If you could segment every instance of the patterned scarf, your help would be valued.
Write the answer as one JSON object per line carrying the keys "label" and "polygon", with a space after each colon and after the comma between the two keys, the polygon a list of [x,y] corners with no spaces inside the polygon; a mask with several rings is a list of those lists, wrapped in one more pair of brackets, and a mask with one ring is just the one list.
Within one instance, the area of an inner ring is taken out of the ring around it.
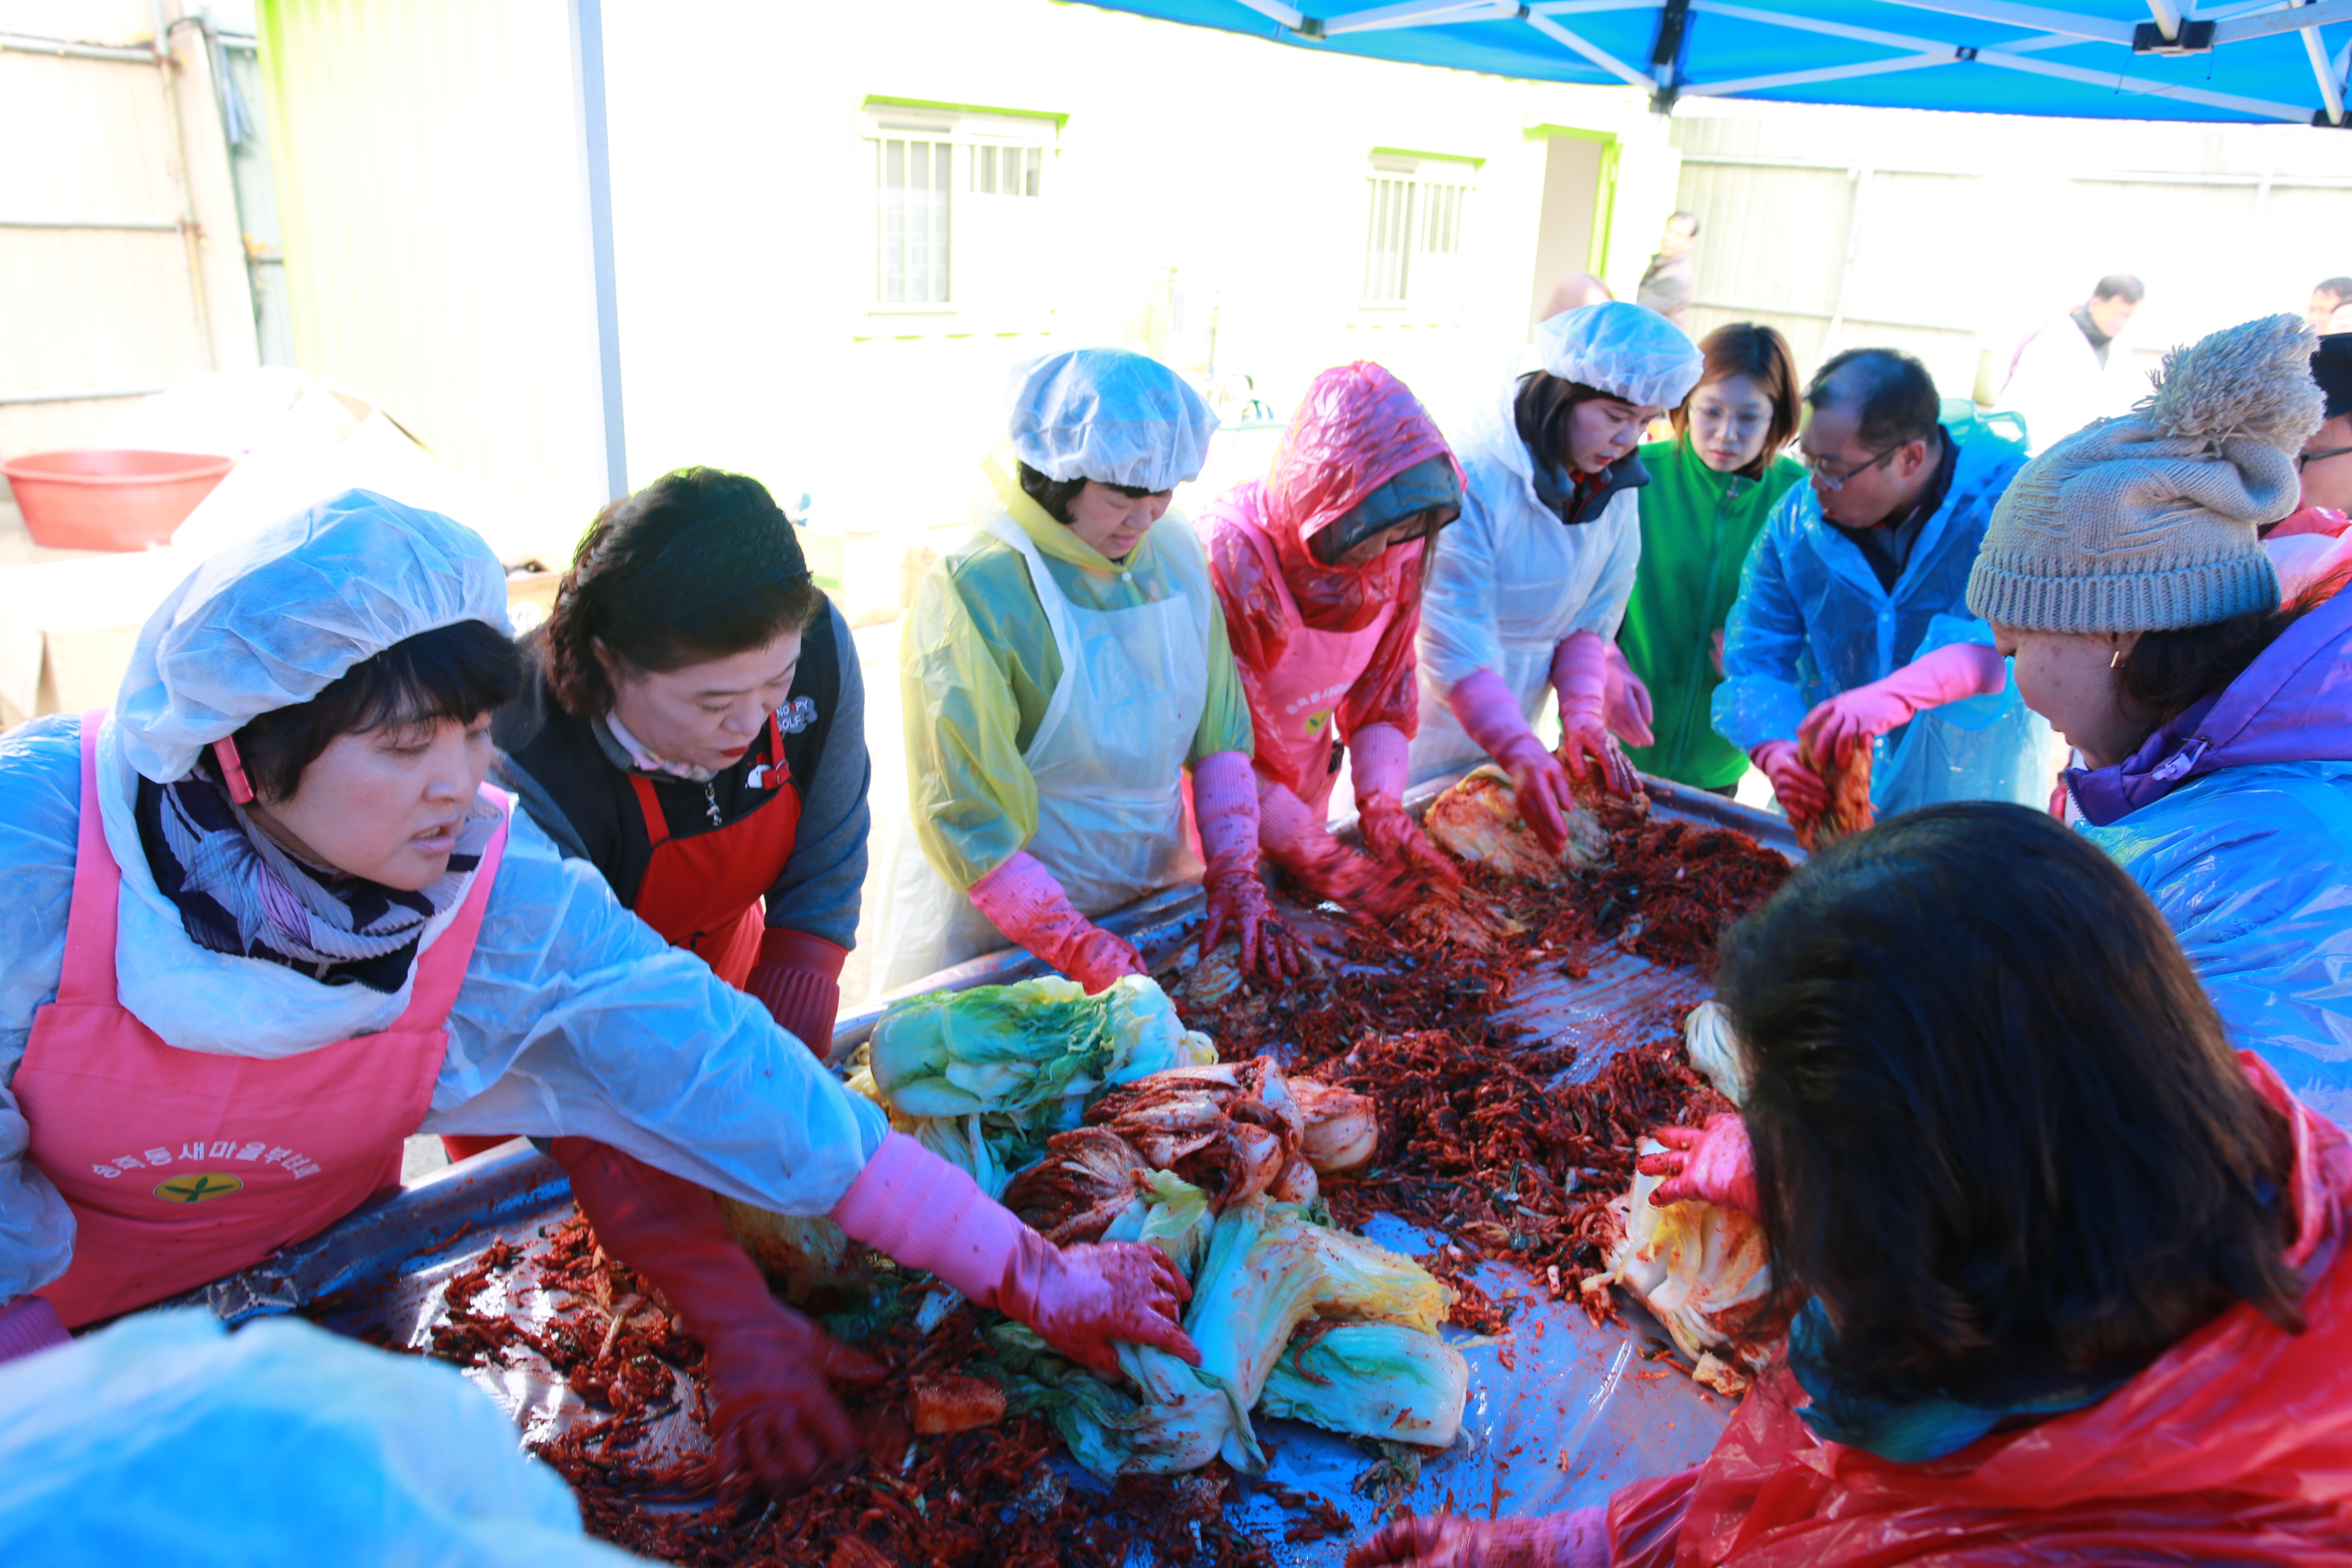
{"label": "patterned scarf", "polygon": [[357,984],[391,994],[404,984],[428,922],[463,900],[503,815],[489,799],[478,795],[462,825],[445,875],[419,891],[399,889],[305,862],[283,850],[209,779],[194,774],[166,785],[140,779],[135,813],[147,858],[160,890],[177,907],[189,939],[208,950],[280,963],[329,984]]}

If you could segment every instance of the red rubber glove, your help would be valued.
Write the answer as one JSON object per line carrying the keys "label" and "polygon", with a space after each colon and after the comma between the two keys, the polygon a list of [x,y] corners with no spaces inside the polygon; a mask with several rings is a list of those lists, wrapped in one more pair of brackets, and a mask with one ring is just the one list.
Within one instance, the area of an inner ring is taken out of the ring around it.
{"label": "red rubber glove", "polygon": [[1820,776],[1801,761],[1796,742],[1788,740],[1773,740],[1757,746],[1750,753],[1751,760],[1768,777],[1785,811],[1818,814],[1827,808],[1827,787]]}
{"label": "red rubber glove", "polygon": [[1549,678],[1558,698],[1562,731],[1561,760],[1577,780],[1585,780],[1589,769],[1597,769],[1603,786],[1621,796],[1639,792],[1638,779],[1629,760],[1622,753],[1607,721],[1611,646],[1591,631],[1572,633],[1556,647]]}
{"label": "red rubber glove", "polygon": [[1214,949],[1230,929],[1238,937],[1243,971],[1277,981],[1304,973],[1307,959],[1302,946],[1276,918],[1257,872],[1260,831],[1257,781],[1249,757],[1241,752],[1224,752],[1202,758],[1192,768],[1194,814],[1206,866],[1203,879],[1208,913],[1200,948],[1203,955]]}
{"label": "red rubber glove", "polygon": [[1358,805],[1360,836],[1368,851],[1391,871],[1391,885],[1399,885],[1395,874],[1402,874],[1405,884],[1423,877],[1448,886],[1459,886],[1464,879],[1457,864],[1430,843],[1418,823],[1402,809],[1401,798],[1408,781],[1409,741],[1400,729],[1389,724],[1367,725],[1349,738],[1351,777]]}
{"label": "red rubber glove", "polygon": [[1645,685],[1633,669],[1621,646],[1612,642],[1607,646],[1608,675],[1603,713],[1610,731],[1624,743],[1636,746],[1654,745],[1653,701]]}
{"label": "red rubber glove", "polygon": [[1742,1117],[1732,1113],[1718,1113],[1708,1118],[1701,1129],[1674,1126],[1654,1129],[1650,1136],[1666,1146],[1666,1152],[1642,1155],[1636,1168],[1642,1174],[1665,1177],[1650,1196],[1651,1205],[1662,1207],[1676,1202],[1697,1200],[1757,1216],[1760,1206],[1749,1141]]}
{"label": "red rubber glove", "polygon": [[1262,851],[1316,895],[1346,907],[1381,914],[1393,879],[1384,878],[1371,860],[1339,842],[1314,812],[1289,789],[1261,775],[1256,780],[1259,795],[1259,839]]}
{"label": "red rubber glove", "polygon": [[1448,705],[1467,735],[1512,776],[1516,804],[1524,821],[1545,848],[1557,855],[1565,847],[1567,815],[1573,807],[1572,791],[1565,767],[1538,740],[1506,685],[1490,670],[1480,669],[1459,682],[1448,695]]}
{"label": "red rubber glove", "polygon": [[1471,1520],[1449,1513],[1397,1519],[1347,1555],[1344,1568],[1609,1568],[1611,1555],[1604,1507],[1594,1506],[1567,1513],[1526,1519]]}
{"label": "red rubber glove", "polygon": [[912,1138],[892,1132],[831,1213],[845,1232],[913,1268],[928,1270],[982,1306],[996,1308],[1034,1330],[1055,1350],[1106,1375],[1118,1371],[1114,1345],[1121,1342],[1152,1345],[1197,1365],[1201,1355],[1179,1324],[1179,1309],[1192,1292],[1172,1261],[1155,1246],[1124,1242],[1055,1247],[982,1192],[969,1173],[928,1152]]}
{"label": "red rubber glove", "polygon": [[706,1375],[713,1404],[714,1468],[719,1477],[743,1473],[772,1493],[793,1491],[856,1458],[859,1444],[827,1382],[870,1383],[885,1375],[883,1367],[836,1342],[772,1297],[761,1275],[734,1238],[709,1191],[589,1139],[560,1136],[549,1144],[604,1252],[660,1290],[706,1352]]}
{"label": "red rubber glove", "polygon": [[1051,872],[1024,851],[1018,851],[969,889],[971,903],[1004,934],[1093,994],[1102,990],[1123,975],[1149,973],[1136,949],[1078,913]]}
{"label": "red rubber glove", "polygon": [[1995,648],[1977,644],[1952,644],[1935,650],[1882,679],[1843,692],[1817,705],[1800,727],[1800,739],[1811,741],[1814,754],[1844,765],[1854,750],[1902,725],[1920,710],[1970,697],[2001,691],[2007,681],[2006,662]]}
{"label": "red rubber glove", "polygon": [[70,1342],[71,1336],[62,1326],[47,1299],[30,1293],[15,1298],[0,1310],[0,1365],[51,1347]]}
{"label": "red rubber glove", "polygon": [[765,1005],[779,1026],[803,1042],[821,1060],[829,1056],[841,998],[838,979],[848,953],[845,949],[810,934],[772,927],[762,933],[758,958],[747,980],[744,990]]}

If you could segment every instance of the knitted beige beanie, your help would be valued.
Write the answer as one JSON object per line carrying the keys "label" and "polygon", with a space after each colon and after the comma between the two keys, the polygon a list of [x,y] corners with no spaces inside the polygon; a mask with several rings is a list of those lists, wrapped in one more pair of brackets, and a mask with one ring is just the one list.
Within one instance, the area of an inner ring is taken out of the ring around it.
{"label": "knitted beige beanie", "polygon": [[2280,588],[2257,531],[2294,510],[2300,491],[2294,457],[2321,422],[2323,398],[2310,374],[2312,334],[2298,318],[2282,314],[2234,326],[2167,354],[2153,393],[2125,417],[2097,422],[2063,439],[2020,470],[1997,505],[1971,573],[1966,599],[1972,614],[1994,623],[2036,631],[2102,633],[2188,628],[2277,607]]}

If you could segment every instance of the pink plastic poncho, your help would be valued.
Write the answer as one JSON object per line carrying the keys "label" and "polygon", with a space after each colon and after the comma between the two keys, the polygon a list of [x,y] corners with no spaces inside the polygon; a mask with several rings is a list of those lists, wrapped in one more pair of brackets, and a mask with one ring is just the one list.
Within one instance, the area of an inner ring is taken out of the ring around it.
{"label": "pink plastic poncho", "polygon": [[1309,384],[1265,479],[1239,484],[1204,510],[1198,520],[1255,725],[1256,769],[1311,805],[1328,798],[1332,741],[1384,723],[1410,737],[1417,730],[1416,643],[1425,542],[1397,545],[1362,567],[1324,566],[1310,554],[1306,542],[1343,517],[1380,485],[1417,462],[1453,456],[1433,420],[1406,386],[1375,363],[1357,362],[1325,371]]}
{"label": "pink plastic poncho", "polygon": [[2292,1184],[2298,1229],[2287,1258],[2312,1280],[2301,1303],[2307,1331],[2289,1335],[2242,1301],[2186,1339],[2121,1388],[2093,1405],[2011,1433],[1996,1433],[1943,1459],[1906,1465],[1812,1436],[1790,1405],[1802,1395],[1785,1368],[1776,1368],[1748,1395],[1706,1462],[1694,1470],[1621,1489],[1609,1505],[1612,1568],[1687,1568],[1736,1563],[1742,1568],[2023,1568],[2027,1565],[2162,1561],[2264,1565],[2352,1561],[2352,1148],[2344,1132],[2294,1100],[2267,1064],[2242,1051],[2239,1058],[2263,1098],[2291,1118],[2296,1152]]}

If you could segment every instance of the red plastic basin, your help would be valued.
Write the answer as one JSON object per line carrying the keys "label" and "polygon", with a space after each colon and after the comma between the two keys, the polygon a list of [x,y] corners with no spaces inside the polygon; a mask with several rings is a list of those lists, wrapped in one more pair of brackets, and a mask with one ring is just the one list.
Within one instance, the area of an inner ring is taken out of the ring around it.
{"label": "red plastic basin", "polygon": [[123,449],[85,449],[25,456],[0,463],[34,543],[52,548],[128,552],[167,541],[173,531],[235,466],[236,458],[205,455]]}

